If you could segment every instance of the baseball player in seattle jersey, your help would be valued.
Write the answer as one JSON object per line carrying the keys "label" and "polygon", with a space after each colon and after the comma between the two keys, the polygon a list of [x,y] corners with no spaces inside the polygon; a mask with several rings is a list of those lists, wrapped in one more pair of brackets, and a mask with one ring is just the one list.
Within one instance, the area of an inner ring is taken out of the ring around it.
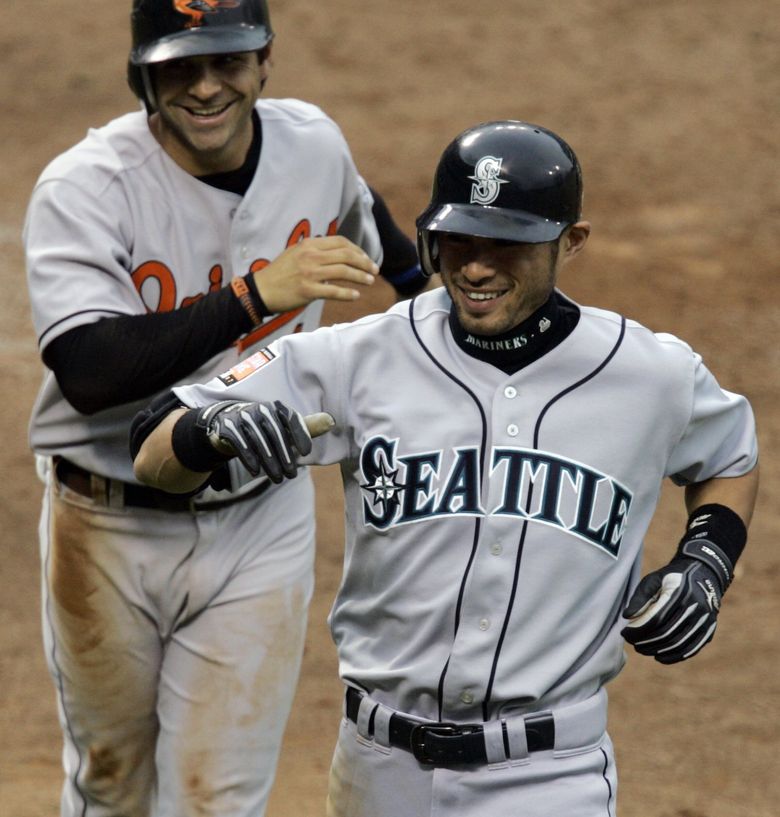
{"label": "baseball player in seattle jersey", "polygon": [[[617,782],[603,687],[624,665],[624,640],[665,664],[688,659],[712,639],[720,604],[743,546],[757,490],[757,449],[752,411],[746,399],[721,388],[702,360],[686,343],[608,311],[575,303],[555,287],[558,271],[584,248],[591,226],[581,218],[581,173],[575,154],[559,136],[524,122],[500,121],[469,128],[446,148],[437,168],[431,203],[417,220],[420,257],[427,272],[440,272],[445,287],[356,322],[279,340],[206,384],[178,387],[138,415],[132,431],[136,473],[144,481],[181,492],[198,487],[225,458],[235,456],[252,471],[289,479],[301,463],[341,464],[346,502],[344,576],[329,617],[346,691],[344,717],[332,767],[327,813],[333,817],[429,817],[458,814],[503,817],[615,817]],[[665,477],[684,487],[689,523],[668,565],[640,580],[642,545]]]}
{"label": "baseball player in seattle jersey", "polygon": [[47,486],[40,526],[44,593],[43,616],[46,655],[57,692],[65,744],[62,813],[66,817],[183,817],[203,813],[257,817],[263,813],[299,668],[312,576],[314,532],[312,483],[307,476],[279,487],[233,460],[192,497],[172,497],[137,484],[128,450],[129,422],[152,396],[188,379],[203,380],[237,366],[273,339],[317,327],[324,299],[353,300],[380,268],[402,294],[424,285],[414,243],[399,232],[380,200],[373,201],[337,125],[315,106],[295,100],[258,100],[269,73],[272,32],[265,0],[195,5],[165,0],[134,0],[129,80],[145,107],[97,129],[46,167],[33,192],[24,232],[32,312],[47,373],[31,419],[31,441]]}

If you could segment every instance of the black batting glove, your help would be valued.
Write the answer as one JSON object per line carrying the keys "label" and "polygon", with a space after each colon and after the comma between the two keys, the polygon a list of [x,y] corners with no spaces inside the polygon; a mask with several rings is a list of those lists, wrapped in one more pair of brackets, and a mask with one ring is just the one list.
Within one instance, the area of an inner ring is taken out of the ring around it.
{"label": "black batting glove", "polygon": [[228,456],[235,455],[252,475],[266,474],[272,482],[279,484],[286,478],[290,479],[296,476],[298,468],[296,458],[310,453],[312,449],[312,439],[302,415],[281,403],[224,401],[199,410],[197,424],[204,426],[209,441],[215,450]]}
{"label": "black batting glove", "polygon": [[623,613],[629,621],[621,634],[639,653],[652,656],[661,663],[670,664],[688,659],[701,650],[714,636],[723,595],[733,579],[734,565],[745,543],[746,531],[739,517],[731,510],[718,504],[697,509],[690,517],[687,530],[672,561],[668,565],[645,576],[638,585]]}

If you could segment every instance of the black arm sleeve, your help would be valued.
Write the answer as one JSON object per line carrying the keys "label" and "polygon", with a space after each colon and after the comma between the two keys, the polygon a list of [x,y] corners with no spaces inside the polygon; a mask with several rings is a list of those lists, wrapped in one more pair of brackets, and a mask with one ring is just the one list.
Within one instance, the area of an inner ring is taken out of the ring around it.
{"label": "black arm sleeve", "polygon": [[108,318],[67,331],[47,345],[43,352],[43,361],[53,371],[64,397],[81,413],[89,414],[153,395],[185,377],[252,328],[252,322],[229,286],[201,298],[190,306],[168,312]]}
{"label": "black arm sleeve", "polygon": [[372,210],[377,227],[384,254],[380,273],[394,288],[400,295],[410,296],[421,290],[428,282],[420,267],[415,243],[399,228],[380,194],[373,188],[369,186],[374,202]]}

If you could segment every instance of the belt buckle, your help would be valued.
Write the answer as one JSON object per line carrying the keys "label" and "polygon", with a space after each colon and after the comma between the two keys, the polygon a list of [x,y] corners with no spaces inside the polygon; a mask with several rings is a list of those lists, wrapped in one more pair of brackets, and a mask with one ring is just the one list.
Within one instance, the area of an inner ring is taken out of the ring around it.
{"label": "belt buckle", "polygon": [[443,723],[429,724],[421,723],[413,727],[410,737],[410,748],[413,755],[421,764],[428,765],[435,765],[436,760],[428,755],[426,751],[425,738],[427,734],[431,734],[444,737],[457,737],[462,735],[463,731],[457,724],[451,723]]}

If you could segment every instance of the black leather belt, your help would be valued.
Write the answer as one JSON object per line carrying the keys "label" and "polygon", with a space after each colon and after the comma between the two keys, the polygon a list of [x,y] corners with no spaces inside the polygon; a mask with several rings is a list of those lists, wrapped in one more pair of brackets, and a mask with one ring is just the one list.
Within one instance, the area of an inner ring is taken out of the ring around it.
{"label": "black leather belt", "polygon": [[100,485],[100,496],[105,499],[114,496],[122,497],[122,506],[180,512],[192,512],[196,510],[217,510],[247,499],[257,498],[269,489],[272,483],[266,481],[247,493],[224,500],[193,503],[193,495],[183,495],[171,494],[158,489],[119,481],[97,475],[61,457],[55,457],[53,461],[56,476],[60,483],[77,493],[91,499],[96,499],[95,481]]}
{"label": "black leather belt", "polygon": [[[389,719],[389,745],[411,752],[419,762],[426,765],[445,766],[456,764],[475,764],[488,762],[482,724],[420,723],[395,713]],[[526,738],[529,752],[553,750],[555,741],[554,719],[551,713],[541,713],[524,717]],[[346,692],[346,715],[352,722],[356,723],[363,694],[349,686]],[[507,735],[504,727],[504,743],[507,756],[509,756]],[[373,712],[369,721],[369,733],[373,731]]]}

